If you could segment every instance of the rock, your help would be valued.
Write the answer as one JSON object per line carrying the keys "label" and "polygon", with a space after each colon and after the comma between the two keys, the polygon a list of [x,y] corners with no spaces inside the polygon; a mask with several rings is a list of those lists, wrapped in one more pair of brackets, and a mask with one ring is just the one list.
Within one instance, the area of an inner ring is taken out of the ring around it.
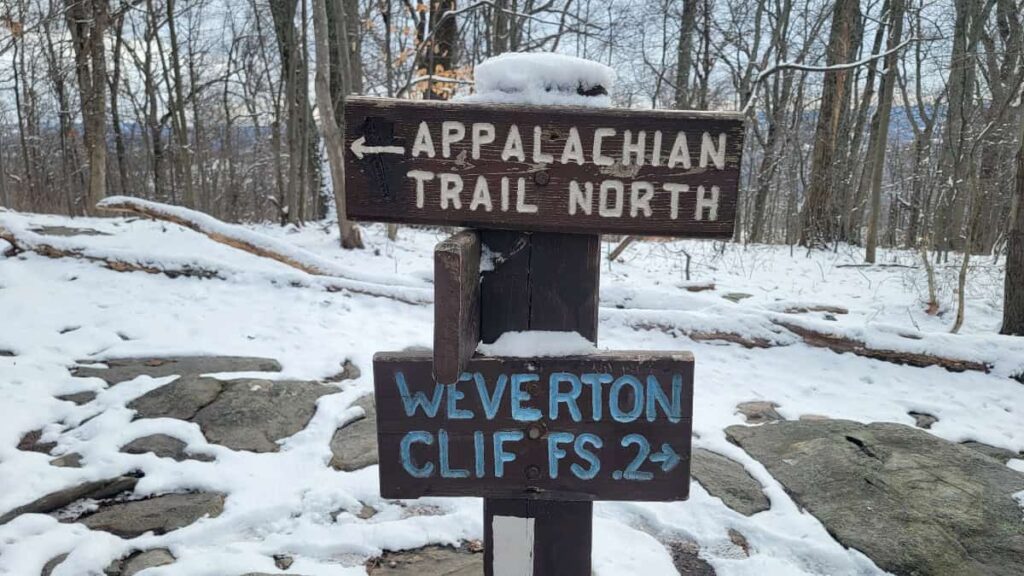
{"label": "rock", "polygon": [[124,445],[120,451],[124,453],[135,454],[152,453],[159,457],[166,458],[171,458],[177,461],[182,461],[190,459],[201,461],[213,461],[214,457],[204,454],[194,454],[187,452],[187,444],[181,440],[164,434],[155,434],[138,438]]}
{"label": "rock", "polygon": [[367,573],[373,576],[478,576],[483,573],[483,554],[471,553],[467,550],[448,547],[429,546],[420,549],[398,552],[385,552],[383,556],[367,561]]}
{"label": "rock", "polygon": [[303,430],[315,412],[317,398],[337,391],[333,388],[314,382],[241,379],[224,382],[224,388],[217,398],[196,413],[192,421],[199,424],[209,441],[237,450],[248,450],[256,452],[276,452],[279,448],[277,441]]}
{"label": "rock", "polygon": [[340,382],[345,380],[358,379],[361,375],[361,370],[349,360],[347,359],[342,363],[342,371],[323,380],[327,382]]}
{"label": "rock", "polygon": [[[112,384],[131,380],[141,375],[147,375],[155,378],[173,375],[185,375],[198,376],[204,374],[236,372],[279,372],[282,366],[275,360],[266,358],[225,356],[189,356],[181,357],[147,358],[126,358],[105,360],[106,368],[99,368],[80,366],[73,369],[72,374],[77,377],[98,377]],[[80,363],[91,363],[87,360]]]}
{"label": "rock", "polygon": [[294,559],[290,556],[286,554],[274,554],[273,557],[275,566],[281,570],[288,570],[294,562]]}
{"label": "rock", "polygon": [[93,391],[85,391],[76,393],[59,396],[56,398],[60,400],[72,402],[78,405],[83,405],[94,400],[97,394]]}
{"label": "rock", "polygon": [[752,297],[752,294],[745,293],[739,292],[731,292],[722,295],[722,298],[726,299],[735,303],[737,303],[745,299]]}
{"label": "rock", "polygon": [[189,493],[185,494],[168,494],[146,499],[112,504],[79,520],[91,529],[109,532],[123,538],[133,538],[150,531],[158,535],[186,526],[205,516],[216,517],[222,512],[224,504],[224,496],[216,493]]}
{"label": "rock", "polygon": [[0,524],[3,524],[24,513],[47,513],[55,511],[83,498],[99,499],[108,498],[122,492],[133,490],[139,479],[131,476],[119,476],[112,478],[88,482],[53,492],[27,504],[18,507],[0,516]]}
{"label": "rock", "polygon": [[356,515],[360,519],[366,520],[371,518],[377,514],[377,510],[375,508],[368,506],[364,504]]}
{"label": "rock", "polygon": [[743,551],[745,556],[749,557],[750,553],[750,548],[749,543],[745,536],[737,530],[731,528],[727,530],[730,541]]}
{"label": "rock", "polygon": [[56,447],[56,442],[40,442],[43,432],[41,429],[31,431],[25,434],[18,443],[17,448],[23,451],[30,451],[48,454],[52,449]]}
{"label": "rock", "polygon": [[720,498],[728,507],[747,516],[770,509],[770,502],[764,493],[760,484],[738,462],[717,453],[701,448],[694,448],[691,455],[691,476],[713,496]]}
{"label": "rock", "polygon": [[840,419],[820,422],[788,421],[757,427],[733,426],[726,429],[727,436],[758,460],[779,480],[796,503],[818,518],[841,545],[860,550],[884,570],[899,575],[1018,575],[1024,573],[1024,525],[1021,521],[1021,508],[1011,495],[1024,490],[1023,475],[974,450],[941,439],[911,427],[889,423],[863,424]]}
{"label": "rock", "polygon": [[738,404],[735,410],[740,414],[744,415],[748,424],[760,424],[768,422],[783,420],[783,417],[774,409],[780,406],[776,403],[768,401],[752,401]]}
{"label": "rock", "polygon": [[672,558],[673,563],[681,576],[715,576],[716,573],[712,566],[698,556],[699,546],[693,541],[669,541],[665,544]]}
{"label": "rock", "polygon": [[59,467],[82,468],[81,464],[82,456],[77,453],[69,453],[49,461],[49,464],[53,466]]}
{"label": "rock", "polygon": [[68,557],[69,553],[65,553],[57,556],[53,558],[46,562],[42,568],[40,576],[51,576],[53,571]]}
{"label": "rock", "polygon": [[149,550],[135,554],[123,560],[114,562],[111,566],[117,570],[115,571],[108,567],[108,574],[113,574],[117,576],[133,576],[138,573],[149,568],[173,564],[175,559],[168,549],[161,548]]}
{"label": "rock", "polygon": [[366,416],[337,430],[331,440],[331,450],[333,455],[330,464],[335,469],[345,471],[353,471],[378,463],[376,422],[376,414],[373,396],[367,395],[358,400],[354,405],[362,407]]}
{"label": "rock", "polygon": [[799,420],[806,421],[822,421],[831,419],[828,416],[816,414],[806,414],[799,416]]}
{"label": "rock", "polygon": [[1011,450],[1000,448],[979,442],[975,441],[964,441],[961,445],[986,455],[999,461],[1000,463],[1005,464],[1011,459],[1021,458],[1024,457],[1024,453],[1017,453]]}
{"label": "rock", "polygon": [[0,357],[14,357],[17,355],[12,351],[4,349],[0,349]]}
{"label": "rock", "polygon": [[131,401],[127,407],[136,411],[138,418],[174,418],[182,420],[191,420],[199,410],[213,402],[221,392],[224,386],[222,381],[213,378],[185,376],[153,390]]}
{"label": "rock", "polygon": [[919,428],[926,429],[930,429],[934,423],[939,422],[938,418],[931,414],[913,411],[907,413],[915,419],[915,425]]}

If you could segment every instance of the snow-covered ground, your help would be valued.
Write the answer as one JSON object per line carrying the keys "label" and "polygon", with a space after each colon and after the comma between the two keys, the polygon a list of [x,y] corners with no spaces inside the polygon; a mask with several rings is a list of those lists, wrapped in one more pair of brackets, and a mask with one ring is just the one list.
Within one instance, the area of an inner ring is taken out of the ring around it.
{"label": "snow-covered ground", "polygon": [[[229,248],[174,225],[135,219],[77,219],[0,213],[6,224],[84,226],[113,234],[53,240],[86,245],[95,253],[219,269],[227,279],[168,278],[162,275],[115,272],[81,259],[50,259],[30,253],[0,259],[0,348],[17,354],[0,360],[0,513],[82,480],[141,470],[140,494],[202,488],[229,494],[223,514],[161,536],[144,535],[132,542],[43,515],[24,515],[0,527],[0,574],[35,575],[50,557],[72,552],[54,575],[89,574],[131,548],[168,547],[179,560],[146,575],[230,576],[252,571],[275,572],[271,555],[288,552],[297,558],[289,573],[314,575],[365,574],[363,561],[385,549],[403,549],[482,538],[480,499],[428,499],[440,514],[412,515],[378,496],[376,466],[348,474],[328,468],[330,439],[338,425],[354,417],[349,405],[372,389],[372,355],[378,351],[431,345],[432,306],[345,292],[327,292],[294,269]],[[936,268],[944,310],[936,317],[924,313],[925,275],[913,252],[883,251],[881,261],[910,267],[842,267],[862,261],[858,248],[821,253],[775,246],[742,246],[702,241],[634,243],[619,262],[602,261],[600,347],[610,349],[692,350],[696,358],[694,444],[738,460],[765,488],[772,509],[747,517],[730,509],[695,483],[689,501],[674,503],[599,503],[595,506],[594,565],[598,576],[676,574],[667,550],[650,534],[698,542],[702,556],[722,575],[879,574],[871,560],[836,543],[814,517],[800,510],[762,465],[725,439],[723,428],[744,422],[735,405],[752,400],[774,401],[786,419],[811,414],[869,422],[915,423],[908,411],[931,413],[939,419],[929,432],[952,441],[974,440],[1017,451],[1024,450],[1024,386],[1006,377],[1024,368],[1024,344],[997,336],[1002,293],[1002,267],[978,257],[970,270],[966,323],[960,336],[949,336],[957,261]],[[81,360],[174,354],[244,355],[277,358],[284,370],[273,378],[320,379],[336,373],[346,358],[362,368],[362,377],[338,385],[343,393],[322,397],[307,429],[284,441],[280,453],[239,453],[207,443],[196,424],[166,419],[133,421],[125,403],[168,380],[142,377],[106,390],[102,380],[73,378],[66,369]],[[340,251],[334,227],[311,225],[299,230],[265,226],[256,229],[394,289],[429,293],[433,247],[443,233],[403,228],[396,242],[387,241],[381,225],[364,228],[367,250]],[[805,313],[786,316],[883,346],[902,345],[993,364],[991,374],[903,366],[808,346],[767,329],[784,308],[822,304],[848,308],[849,314]],[[182,462],[117,452],[120,444],[144,432],[168,431],[219,458],[214,462]],[[83,468],[55,468],[47,455],[15,449],[23,433],[42,427],[59,442],[56,451],[83,454]],[[758,350],[720,342],[694,342],[671,325],[763,336],[787,345]],[[360,502],[381,510],[369,520],[331,512]],[[100,391],[97,400],[81,407],[54,397],[84,390]],[[749,557],[729,539],[729,528],[741,532],[750,543]],[[714,281],[714,291],[688,292],[684,286]],[[691,255],[690,282],[685,277],[686,252]]]}

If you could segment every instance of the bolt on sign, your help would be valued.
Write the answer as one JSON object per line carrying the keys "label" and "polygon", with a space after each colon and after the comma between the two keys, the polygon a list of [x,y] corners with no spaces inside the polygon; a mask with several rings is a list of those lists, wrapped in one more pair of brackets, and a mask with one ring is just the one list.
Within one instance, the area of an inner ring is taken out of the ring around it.
{"label": "bolt on sign", "polygon": [[730,237],[734,227],[744,131],[741,113],[524,106],[352,97],[346,101],[346,206],[349,217],[358,220],[590,234],[610,233],[715,238]]}
{"label": "bolt on sign", "polygon": [[693,388],[693,356],[686,352],[611,352],[581,356],[542,358],[474,357],[455,384],[439,384],[433,376],[431,352],[377,353],[374,364],[382,497],[413,498],[424,496],[476,496],[562,500],[684,500],[688,497]]}

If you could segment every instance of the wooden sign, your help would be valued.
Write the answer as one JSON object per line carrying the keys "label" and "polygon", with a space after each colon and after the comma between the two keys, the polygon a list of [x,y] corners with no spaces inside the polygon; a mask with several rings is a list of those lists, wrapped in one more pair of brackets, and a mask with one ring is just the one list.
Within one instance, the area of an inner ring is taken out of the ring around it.
{"label": "wooden sign", "polygon": [[474,231],[467,230],[460,232],[436,245],[434,252],[434,286],[435,290],[434,309],[434,377],[439,383],[447,384],[456,382],[480,341],[480,283],[479,274],[481,249],[479,235]]}
{"label": "wooden sign", "polygon": [[717,238],[731,237],[734,226],[744,132],[742,115],[735,113],[527,106],[351,97],[345,107],[346,197],[348,216],[356,220],[451,225],[485,228],[593,234],[612,233]]}
{"label": "wooden sign", "polygon": [[693,359],[689,353],[615,352],[583,356],[547,358],[474,357],[456,384],[438,384],[432,376],[430,352],[378,353],[373,360],[378,427],[381,496],[388,498],[415,498],[423,496],[474,496],[558,500],[682,500],[688,497],[692,419]]}

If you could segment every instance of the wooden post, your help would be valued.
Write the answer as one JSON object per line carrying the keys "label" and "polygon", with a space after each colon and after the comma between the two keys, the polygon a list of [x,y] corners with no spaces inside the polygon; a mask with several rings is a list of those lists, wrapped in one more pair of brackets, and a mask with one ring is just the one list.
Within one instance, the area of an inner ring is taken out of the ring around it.
{"label": "wooden post", "polygon": [[[483,343],[491,343],[506,331],[538,330],[575,331],[597,344],[600,236],[544,233],[521,233],[502,231],[481,231],[481,242],[492,254],[495,269],[481,274],[480,315],[480,332]],[[592,502],[484,498],[485,576],[591,576]]]}

